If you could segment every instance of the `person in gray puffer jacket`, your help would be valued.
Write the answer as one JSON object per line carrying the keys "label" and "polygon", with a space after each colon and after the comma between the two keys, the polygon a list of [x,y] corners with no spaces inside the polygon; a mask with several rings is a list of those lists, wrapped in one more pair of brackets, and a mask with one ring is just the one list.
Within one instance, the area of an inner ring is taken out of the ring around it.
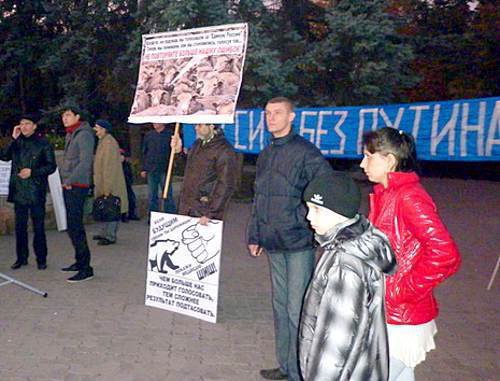
{"label": "person in gray puffer jacket", "polygon": [[384,305],[384,275],[395,271],[396,261],[386,236],[369,222],[364,216],[357,214],[360,203],[360,191],[348,174],[334,173],[333,175],[318,177],[309,184],[304,193],[304,199],[308,207],[307,217],[316,233],[316,239],[324,249],[305,296],[301,318],[299,337],[299,358],[302,377],[306,381],[384,381],[388,379],[389,358]]}

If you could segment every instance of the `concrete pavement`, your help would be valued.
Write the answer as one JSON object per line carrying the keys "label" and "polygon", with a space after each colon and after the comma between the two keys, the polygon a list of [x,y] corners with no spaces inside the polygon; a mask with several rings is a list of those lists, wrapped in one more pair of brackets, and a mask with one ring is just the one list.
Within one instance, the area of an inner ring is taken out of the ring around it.
{"label": "concrete pavement", "polygon": [[[247,255],[244,242],[245,225],[250,211],[250,204],[232,202],[229,207],[225,229],[219,301],[219,322],[215,324],[199,321],[189,317],[144,306],[146,259],[147,224],[143,221],[121,224],[116,245],[102,247],[90,242],[95,279],[79,284],[69,284],[64,280],[69,276],[58,269],[73,262],[72,248],[66,233],[48,231],[49,254],[47,271],[37,271],[33,256],[28,266],[14,272],[8,268],[14,262],[15,240],[13,236],[0,236],[0,271],[48,292],[48,298],[43,298],[14,285],[0,286],[0,381],[165,381],[260,380],[258,369],[275,366],[272,311],[271,307],[269,272],[266,258],[251,258]],[[490,292],[485,289],[499,253],[500,231],[499,221],[500,183],[438,179],[426,179],[425,184],[437,202],[444,220],[457,241],[463,255],[463,264],[459,273],[438,289],[441,312],[438,322],[437,349],[429,354],[427,361],[417,368],[417,380],[489,381],[498,380],[498,294],[500,275]],[[97,231],[97,225],[87,225],[88,238]]]}

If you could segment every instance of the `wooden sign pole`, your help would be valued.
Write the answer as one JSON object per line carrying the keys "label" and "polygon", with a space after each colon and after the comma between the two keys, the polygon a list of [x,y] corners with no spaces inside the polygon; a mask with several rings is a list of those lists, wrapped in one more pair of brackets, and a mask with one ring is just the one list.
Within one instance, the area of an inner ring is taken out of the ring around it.
{"label": "wooden sign pole", "polygon": [[[171,149],[167,171],[166,178],[164,186],[162,198],[167,200],[168,196],[168,189],[170,184],[173,167],[175,153],[175,149]],[[174,136],[179,134],[179,122],[177,122],[175,128],[174,132]]]}

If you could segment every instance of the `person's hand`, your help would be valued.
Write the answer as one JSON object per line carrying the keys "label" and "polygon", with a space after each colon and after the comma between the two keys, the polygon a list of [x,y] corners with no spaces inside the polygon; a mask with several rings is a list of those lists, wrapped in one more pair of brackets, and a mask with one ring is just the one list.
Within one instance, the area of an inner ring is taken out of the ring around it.
{"label": "person's hand", "polygon": [[18,174],[19,177],[23,179],[26,179],[30,177],[31,175],[31,169],[29,168],[23,168]]}
{"label": "person's hand", "polygon": [[198,222],[201,225],[207,226],[210,221],[211,220],[207,217],[205,216],[201,216]]}
{"label": "person's hand", "polygon": [[182,148],[182,140],[178,134],[174,134],[176,135],[172,135],[171,140],[171,149],[176,153],[177,153],[181,152]]}
{"label": "person's hand", "polygon": [[248,245],[248,249],[249,251],[251,256],[256,257],[262,256],[261,255],[263,251],[263,248],[256,244],[250,244]]}
{"label": "person's hand", "polygon": [[12,134],[12,138],[15,139],[16,139],[20,136],[21,132],[21,127],[20,125],[16,125],[13,130]]}
{"label": "person's hand", "polygon": [[141,170],[140,175],[142,178],[146,178],[147,176],[147,172],[146,171],[142,171]]}
{"label": "person's hand", "polygon": [[70,185],[64,184],[62,185],[63,189],[70,190],[72,189],[72,186]]}

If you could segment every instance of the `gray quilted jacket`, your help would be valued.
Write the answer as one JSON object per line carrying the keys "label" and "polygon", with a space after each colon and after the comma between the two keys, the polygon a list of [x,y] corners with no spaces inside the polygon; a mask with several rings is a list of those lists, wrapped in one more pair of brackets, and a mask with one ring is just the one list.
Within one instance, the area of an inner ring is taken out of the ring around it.
{"label": "gray quilted jacket", "polygon": [[359,215],[345,223],[336,227],[325,235],[316,237],[325,251],[319,261],[305,297],[300,326],[299,343],[299,352],[301,372],[305,381],[385,381],[388,377],[388,350],[384,303],[384,280],[383,273],[391,273],[395,271],[395,258],[385,235],[376,228],[363,216]]}

